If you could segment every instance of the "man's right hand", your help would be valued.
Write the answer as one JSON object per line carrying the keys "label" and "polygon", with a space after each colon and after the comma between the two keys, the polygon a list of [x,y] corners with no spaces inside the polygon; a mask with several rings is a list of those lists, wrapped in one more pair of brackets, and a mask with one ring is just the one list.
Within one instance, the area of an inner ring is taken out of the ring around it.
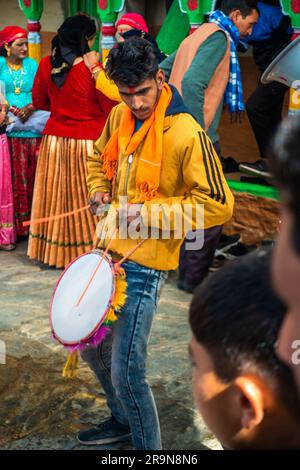
{"label": "man's right hand", "polygon": [[98,207],[102,205],[108,204],[111,202],[111,198],[109,194],[110,193],[96,192],[90,199],[89,201],[90,205],[90,210],[92,214],[96,214],[97,212]]}

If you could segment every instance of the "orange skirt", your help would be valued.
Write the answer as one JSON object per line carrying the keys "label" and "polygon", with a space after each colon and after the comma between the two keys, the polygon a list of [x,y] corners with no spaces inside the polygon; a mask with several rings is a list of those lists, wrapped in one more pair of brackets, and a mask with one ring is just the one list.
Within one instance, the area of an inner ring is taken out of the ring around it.
{"label": "orange skirt", "polygon": [[[87,205],[88,201],[88,191],[86,182],[87,168],[87,156],[93,152],[93,141],[87,140],[81,140],[51,136],[43,136],[38,158],[31,216],[32,220],[56,215],[75,210]],[[31,259],[35,259],[52,266],[59,268],[65,267],[76,257],[91,250],[93,246],[93,240],[97,219],[86,209],[85,211],[57,220],[36,224],[31,224],[29,238],[28,255]]]}

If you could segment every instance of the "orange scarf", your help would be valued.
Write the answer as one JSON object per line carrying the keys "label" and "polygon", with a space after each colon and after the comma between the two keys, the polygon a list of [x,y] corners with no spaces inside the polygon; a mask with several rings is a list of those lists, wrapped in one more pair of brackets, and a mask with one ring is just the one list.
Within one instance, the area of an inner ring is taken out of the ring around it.
{"label": "orange scarf", "polygon": [[141,155],[139,158],[136,179],[136,186],[137,190],[140,195],[139,200],[141,202],[152,199],[157,195],[157,191],[159,186],[162,156],[163,138],[163,130],[165,114],[172,97],[172,93],[170,87],[166,84],[164,84],[159,100],[154,111],[149,118],[145,120],[139,131],[135,132],[135,118],[129,107],[125,108],[120,122],[120,126],[114,132],[103,150],[103,169],[108,180],[113,180],[117,166],[119,151],[128,156],[134,153],[138,146],[144,141]]}

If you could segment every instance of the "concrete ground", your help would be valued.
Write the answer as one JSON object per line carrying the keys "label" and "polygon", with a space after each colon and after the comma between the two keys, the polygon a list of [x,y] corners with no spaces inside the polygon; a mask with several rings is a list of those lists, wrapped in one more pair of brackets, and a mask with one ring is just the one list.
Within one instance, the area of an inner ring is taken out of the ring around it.
{"label": "concrete ground", "polygon": [[[91,450],[78,444],[75,437],[77,431],[91,426],[99,422],[109,414],[104,395],[93,375],[81,360],[77,377],[73,379],[63,379],[61,373],[66,354],[62,346],[52,340],[48,320],[48,307],[50,296],[61,271],[53,269],[43,269],[29,261],[26,255],[27,241],[22,241],[14,252],[0,252],[0,346],[6,345],[6,364],[0,364],[0,449],[60,449]],[[196,415],[191,392],[191,369],[187,352],[187,345],[190,335],[187,319],[187,311],[191,296],[177,289],[175,275],[171,274],[163,291],[153,329],[149,350],[148,375],[157,403],[161,424],[164,449],[190,450],[220,449],[219,444]],[[99,446],[95,449],[115,449],[119,446],[103,447]],[[129,444],[122,448],[131,449]]]}

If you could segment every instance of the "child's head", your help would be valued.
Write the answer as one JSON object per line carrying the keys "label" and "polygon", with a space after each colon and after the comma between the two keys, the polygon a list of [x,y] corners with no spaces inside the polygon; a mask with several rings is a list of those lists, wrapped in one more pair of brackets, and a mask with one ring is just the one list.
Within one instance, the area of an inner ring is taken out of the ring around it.
{"label": "child's head", "polygon": [[224,446],[231,449],[288,448],[296,448],[300,442],[300,402],[290,369],[276,356],[275,348],[278,333],[286,308],[273,293],[270,283],[270,252],[259,251],[232,263],[206,280],[195,293],[190,308],[190,323],[193,335],[190,345],[190,351],[194,365],[193,388],[195,401],[203,418],[208,426]]}

